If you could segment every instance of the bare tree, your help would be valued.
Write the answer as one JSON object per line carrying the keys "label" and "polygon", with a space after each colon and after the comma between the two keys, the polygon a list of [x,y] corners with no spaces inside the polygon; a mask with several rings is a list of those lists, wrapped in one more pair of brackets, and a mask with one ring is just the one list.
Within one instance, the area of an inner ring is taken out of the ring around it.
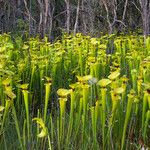
{"label": "bare tree", "polygon": [[78,0],[77,8],[76,17],[74,28],[74,36],[76,34],[78,25],[79,14],[80,6],[80,0]]}
{"label": "bare tree", "polygon": [[75,0],[29,0],[0,0],[0,33],[7,32],[12,32],[24,33],[24,31],[28,31],[30,35],[40,34],[42,37],[46,35],[50,37],[53,31],[56,36],[60,34],[62,28],[65,28],[68,35],[72,30],[75,35],[77,31],[87,34],[97,36],[102,32],[106,33],[108,31],[109,34],[114,33],[114,31],[123,31],[123,29],[131,29],[132,31],[143,27],[143,33],[145,37],[150,34],[150,0]]}
{"label": "bare tree", "polygon": [[122,18],[122,22],[124,22],[127,9],[128,1],[129,0],[125,0],[123,13]]}
{"label": "bare tree", "polygon": [[54,0],[48,1],[50,0],[43,0],[45,1],[39,0],[37,0],[39,5],[40,11],[40,17],[38,29],[39,33],[41,33],[42,37],[46,35],[44,34],[48,34],[49,37],[51,37],[52,28],[53,24],[53,16],[55,7],[54,5],[55,1]]}
{"label": "bare tree", "polygon": [[[118,23],[122,25],[122,26],[126,26],[124,22],[125,17],[126,13],[127,6],[128,2],[128,0],[118,2],[117,0],[100,0],[100,4],[102,3],[105,9],[106,13],[106,17],[102,17],[105,18],[106,18],[106,22],[108,23],[109,33],[110,34],[112,34],[114,29],[115,24]],[[119,18],[118,15],[118,10],[119,4],[120,6],[122,2],[123,3],[124,1],[124,6],[123,13],[121,19],[117,19]]]}
{"label": "bare tree", "polygon": [[139,0],[139,1],[141,8],[141,12],[143,24],[143,30],[144,36],[146,36],[150,34],[150,1],[148,0]]}
{"label": "bare tree", "polygon": [[85,19],[85,13],[84,9],[85,11],[84,6],[84,0],[82,0],[81,3],[81,11],[82,9],[81,18],[83,26],[83,33],[86,34],[87,28],[86,22]]}
{"label": "bare tree", "polygon": [[69,0],[65,0],[67,12],[66,21],[67,33],[69,33],[70,29],[70,1]]}
{"label": "bare tree", "polygon": [[95,18],[96,14],[96,10],[97,12],[99,9],[98,0],[82,0],[82,1],[80,0],[81,9],[80,9],[81,11],[80,12],[81,16],[80,14],[81,26],[81,30],[84,34],[88,34],[86,33],[93,35],[95,34],[95,31],[99,28],[96,28],[98,24],[95,19],[96,17]]}
{"label": "bare tree", "polygon": [[[102,2],[105,8],[106,12],[106,17],[109,28],[109,34],[112,34],[113,30],[113,27],[117,19],[117,1],[116,0],[112,0],[111,2],[108,0],[102,0]],[[113,18],[112,20],[110,14],[109,9],[112,13],[113,11]]]}
{"label": "bare tree", "polygon": [[[29,26],[29,35],[33,34],[32,33],[32,26],[31,13],[28,7],[27,1],[25,0],[24,1],[25,8],[27,12],[26,12],[28,16]],[[31,7],[31,6],[30,5],[30,7]]]}

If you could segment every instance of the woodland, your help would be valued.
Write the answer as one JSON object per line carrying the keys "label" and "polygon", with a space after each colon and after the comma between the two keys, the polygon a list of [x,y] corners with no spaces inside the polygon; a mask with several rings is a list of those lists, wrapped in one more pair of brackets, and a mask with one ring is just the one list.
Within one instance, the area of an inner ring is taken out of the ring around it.
{"label": "woodland", "polygon": [[51,39],[55,38],[62,35],[62,32],[72,33],[76,33],[81,32],[85,35],[95,36],[99,36],[102,34],[123,33],[136,32],[147,36],[150,32],[150,4],[149,0],[0,0],[0,32],[10,32],[14,33],[23,34],[26,32],[30,35],[34,36],[38,34],[42,37],[47,36]]}

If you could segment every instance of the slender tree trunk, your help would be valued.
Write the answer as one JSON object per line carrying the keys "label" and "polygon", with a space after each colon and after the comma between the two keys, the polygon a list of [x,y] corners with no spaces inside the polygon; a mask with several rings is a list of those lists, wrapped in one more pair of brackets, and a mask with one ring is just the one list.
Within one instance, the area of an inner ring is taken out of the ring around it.
{"label": "slender tree trunk", "polygon": [[81,15],[83,26],[83,32],[85,35],[87,31],[87,27],[85,19],[85,15],[84,4],[84,0],[81,1],[82,14],[81,12],[82,17]]}
{"label": "slender tree trunk", "polygon": [[70,27],[70,4],[69,0],[65,0],[66,4],[67,14],[66,22],[67,32],[69,35]]}
{"label": "slender tree trunk", "polygon": [[54,1],[50,0],[52,1],[47,0],[41,1],[43,0],[38,0],[38,3],[40,7],[40,16],[39,25],[38,29],[40,34],[41,34],[41,37],[43,37],[47,34],[49,37],[50,39],[51,35],[53,23],[53,19],[54,7]]}
{"label": "slender tree trunk", "polygon": [[122,17],[122,22],[124,22],[126,13],[128,2],[128,0],[126,0],[124,5],[124,9]]}
{"label": "slender tree trunk", "polygon": [[[29,20],[28,21],[29,21],[29,37],[32,34],[32,22],[31,22],[32,20],[31,20],[31,13],[30,14],[31,6],[30,6],[30,11],[27,4],[27,1],[26,0],[24,0],[24,4],[26,9],[26,8],[27,14],[28,15],[28,18]],[[29,2],[31,2],[29,1]],[[31,4],[30,5],[31,5]]]}
{"label": "slender tree trunk", "polygon": [[139,0],[141,8],[142,17],[143,25],[143,32],[144,36],[148,36],[150,33],[150,1],[148,0]]}
{"label": "slender tree trunk", "polygon": [[119,29],[120,27],[120,31],[122,31],[124,24],[125,18],[127,10],[128,0],[125,0],[123,12],[122,16],[122,20],[121,21],[123,24],[120,24]]}
{"label": "slender tree trunk", "polygon": [[49,37],[50,40],[52,34],[53,20],[54,7],[53,5],[52,12],[50,9],[48,13],[49,17],[49,28],[48,26],[49,29],[48,31]]}
{"label": "slender tree trunk", "polygon": [[78,26],[79,13],[80,7],[80,0],[78,0],[77,8],[76,15],[76,19],[74,27],[74,36],[76,34]]}
{"label": "slender tree trunk", "polygon": [[38,26],[38,31],[43,38],[43,27],[44,13],[44,8],[43,4],[41,0],[37,0],[40,8],[39,7],[40,13],[39,19],[40,18]]}
{"label": "slender tree trunk", "polygon": [[112,34],[113,30],[113,25],[110,20],[110,18],[108,6],[106,1],[104,0],[102,0],[104,6],[106,11],[106,17],[109,29],[109,34]]}
{"label": "slender tree trunk", "polygon": [[43,36],[45,36],[46,32],[46,27],[47,29],[46,25],[47,27],[47,22],[48,14],[49,4],[48,0],[44,0],[44,4],[45,8],[44,6],[45,10],[44,16],[44,20],[43,23],[44,21],[43,26]]}

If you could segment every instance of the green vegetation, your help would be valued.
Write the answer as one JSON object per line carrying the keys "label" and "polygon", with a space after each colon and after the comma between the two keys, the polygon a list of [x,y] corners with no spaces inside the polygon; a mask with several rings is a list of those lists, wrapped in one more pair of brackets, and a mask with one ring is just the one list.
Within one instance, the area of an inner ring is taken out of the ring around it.
{"label": "green vegetation", "polygon": [[35,149],[40,150],[49,149],[51,150],[56,149],[60,150],[65,149],[95,149],[121,150],[128,149],[139,149],[142,147],[150,147],[150,55],[150,37],[145,38],[141,36],[128,35],[124,36],[107,35],[99,38],[93,38],[79,34],[75,36],[69,36],[63,35],[62,39],[50,44],[46,37],[41,41],[38,37],[29,39],[24,42],[20,36],[16,38],[13,42],[10,35],[4,34],[0,36],[0,149]]}

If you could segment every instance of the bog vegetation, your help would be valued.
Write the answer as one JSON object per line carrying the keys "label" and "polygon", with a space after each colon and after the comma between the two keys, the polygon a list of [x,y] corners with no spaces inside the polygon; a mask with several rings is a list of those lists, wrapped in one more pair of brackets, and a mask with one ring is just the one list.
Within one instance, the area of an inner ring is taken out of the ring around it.
{"label": "bog vegetation", "polygon": [[55,42],[53,44],[48,42],[47,38],[41,40],[37,37],[23,41],[21,37],[17,37],[13,41],[10,35],[4,34],[0,36],[0,149],[37,149],[41,150],[48,149],[53,150],[72,149],[94,149],[92,150],[101,149],[119,149],[139,149],[143,147],[150,147],[150,37],[144,38],[143,36],[129,35],[122,36],[108,35],[97,38],[93,38],[79,34],[75,36],[69,36],[63,35],[62,39]]}

